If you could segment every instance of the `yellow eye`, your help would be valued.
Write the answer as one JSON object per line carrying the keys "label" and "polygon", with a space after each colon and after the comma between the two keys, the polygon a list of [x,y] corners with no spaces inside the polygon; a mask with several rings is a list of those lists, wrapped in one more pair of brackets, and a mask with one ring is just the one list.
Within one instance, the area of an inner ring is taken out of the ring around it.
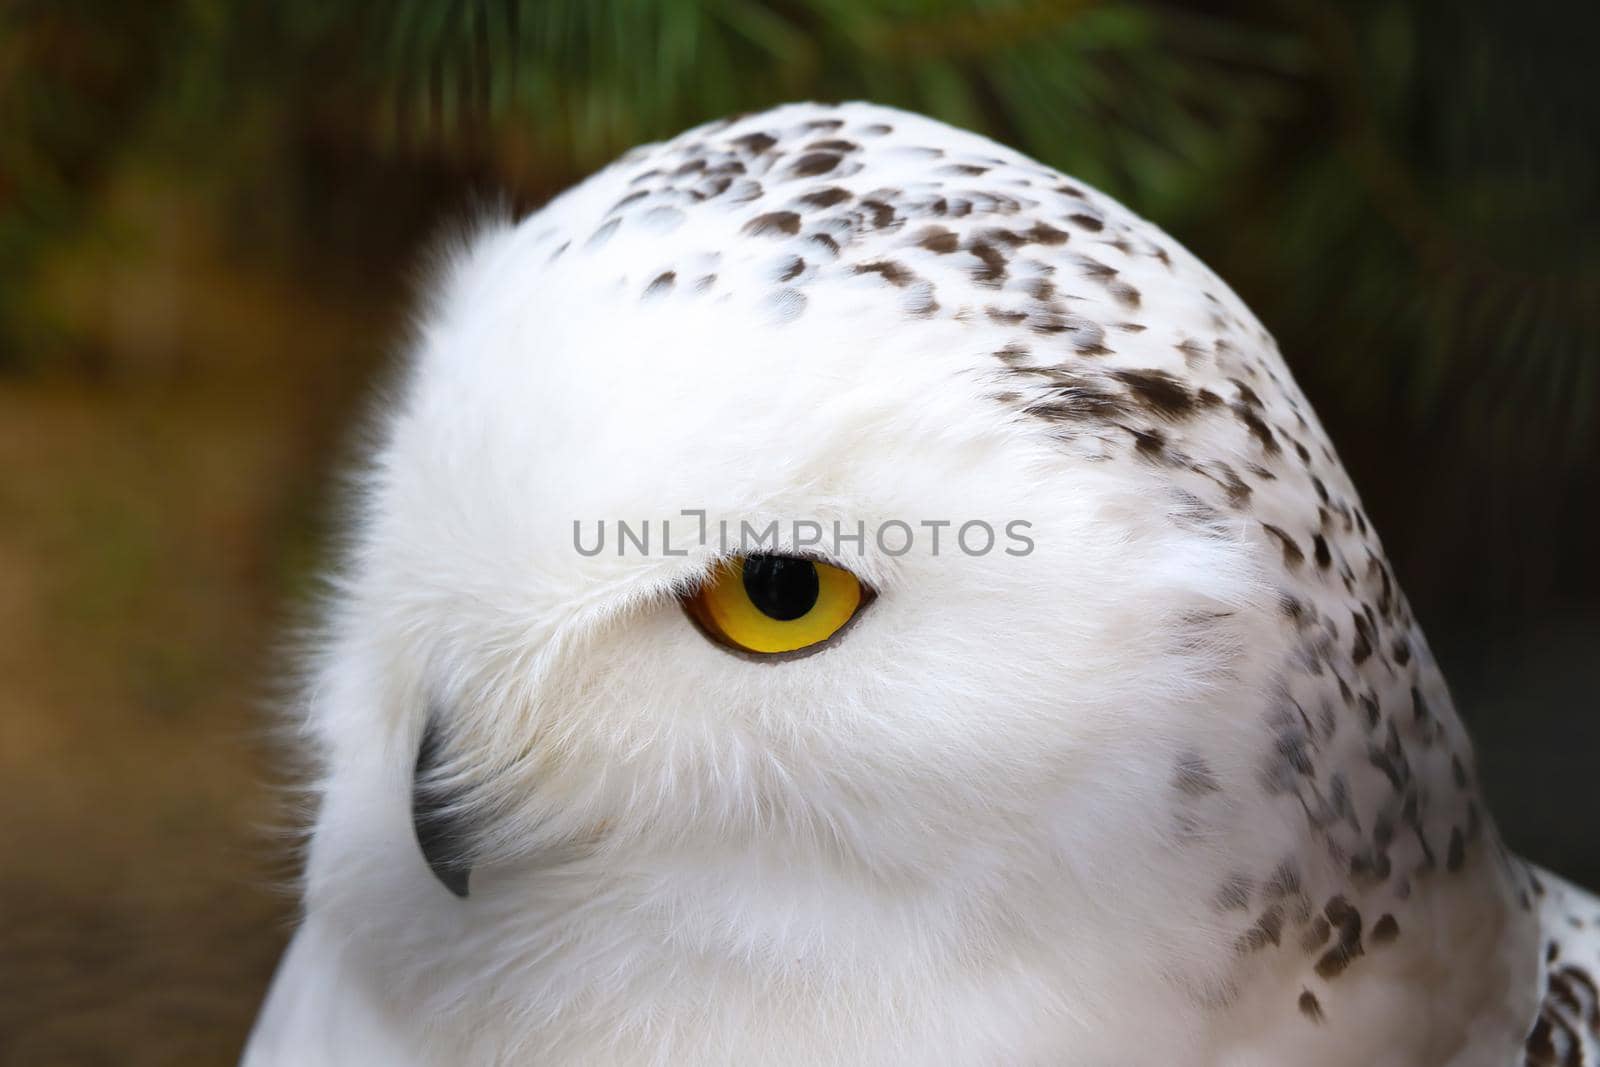
{"label": "yellow eye", "polygon": [[860,581],[847,570],[801,557],[763,554],[734,558],[721,564],[686,602],[687,610],[711,636],[737,649],[764,654],[790,652],[817,645],[835,634],[856,614],[866,597]]}

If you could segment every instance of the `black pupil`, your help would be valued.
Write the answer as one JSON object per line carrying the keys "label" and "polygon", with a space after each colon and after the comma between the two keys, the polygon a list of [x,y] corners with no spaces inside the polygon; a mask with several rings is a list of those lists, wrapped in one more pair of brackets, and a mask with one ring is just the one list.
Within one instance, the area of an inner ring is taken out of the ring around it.
{"label": "black pupil", "polygon": [[743,582],[746,593],[756,608],[769,617],[781,621],[790,621],[805,616],[815,605],[819,595],[819,581],[815,564],[807,560],[784,556],[756,555],[746,558],[743,569]]}

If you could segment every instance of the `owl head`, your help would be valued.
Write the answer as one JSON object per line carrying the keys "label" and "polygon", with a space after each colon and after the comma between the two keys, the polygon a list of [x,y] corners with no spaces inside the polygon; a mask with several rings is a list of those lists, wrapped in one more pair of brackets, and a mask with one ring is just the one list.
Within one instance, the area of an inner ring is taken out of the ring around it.
{"label": "owl head", "polygon": [[899,972],[995,958],[1058,975],[1062,1018],[1119,1019],[1130,996],[1188,1013],[1298,992],[1255,993],[1251,975],[1350,965],[1347,910],[1408,930],[1408,907],[1472,880],[1515,894],[1475,791],[1470,747],[1355,491],[1269,336],[1233,292],[1169,237],[1109,198],[990,141],[894,109],[796,105],[700,128],[632,153],[522,221],[490,220],[449,254],[360,484],[356,528],[334,594],[308,720],[325,761],[308,899],[345,915],[400,972],[426,941],[461,974],[528,975],[551,953],[580,953],[564,915],[597,932],[655,916],[663,944],[790,973],[828,974],[874,957],[888,989]]}

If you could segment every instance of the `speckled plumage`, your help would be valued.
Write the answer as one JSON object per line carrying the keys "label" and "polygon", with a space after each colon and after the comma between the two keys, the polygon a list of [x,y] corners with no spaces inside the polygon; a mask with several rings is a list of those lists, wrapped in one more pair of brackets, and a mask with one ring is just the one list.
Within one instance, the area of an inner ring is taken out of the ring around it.
{"label": "speckled plumage", "polygon": [[[1471,744],[1348,476],[1266,331],[1223,283],[1158,229],[1103,195],[988,140],[888,108],[799,105],[710,125],[635,151],[520,224],[479,238],[423,332],[411,387],[379,456],[310,720],[328,768],[308,879],[308,917],[246,1062],[312,1064],[358,1030],[408,1062],[747,1062],[753,1048],[772,1062],[1150,1063],[1281,1064],[1594,1064],[1600,1061],[1600,904],[1508,855],[1478,792]],[[804,731],[766,716],[822,690],[837,708],[892,708],[884,680],[919,653],[894,643],[895,601],[935,587],[966,604],[969,560],[852,562],[883,594],[858,631],[806,664],[746,668],[707,660],[669,600],[710,558],[587,561],[557,551],[568,522],[600,513],[890,516],[907,506],[1030,507],[1042,542],[1071,534],[1087,560],[1054,600],[1027,599],[1075,563],[1021,580],[988,566],[990,633],[1016,633],[1005,648],[959,633],[943,661],[963,710],[939,749],[897,716],[889,771],[825,717]],[[408,761],[429,716],[450,742],[483,893],[451,900],[405,852]],[[829,922],[861,888],[941,899],[951,931],[896,925],[924,955],[866,965],[874,927]],[[772,877],[743,870],[776,844],[852,872],[847,890],[825,878],[767,913]],[[750,718],[689,733],[674,709],[721,685]],[[696,682],[644,726],[627,717],[653,700],[613,679],[619,662],[673,694],[675,662]],[[559,900],[565,884],[575,901],[612,900],[620,919],[556,905],[515,935],[528,892]],[[767,930],[753,938],[634,925],[636,915],[699,909],[709,930]],[[1001,1040],[916,1037],[968,1007]],[[663,888],[686,861],[736,873],[682,897]],[[1026,974],[980,1010],[957,991],[996,971]],[[1012,676],[1058,690],[1010,699],[987,666],[1016,653]],[[525,489],[557,533],[504,510]],[[686,1006],[722,998],[736,1024],[706,1019]],[[894,472],[927,457],[930,481],[896,486]],[[526,396],[532,428],[490,408]],[[1108,841],[1072,824],[1092,816],[1118,828]],[[382,701],[361,689],[404,662]],[[602,710],[580,723],[561,718],[572,699]],[[975,842],[942,860],[940,832]],[[656,663],[640,643],[679,650]]]}

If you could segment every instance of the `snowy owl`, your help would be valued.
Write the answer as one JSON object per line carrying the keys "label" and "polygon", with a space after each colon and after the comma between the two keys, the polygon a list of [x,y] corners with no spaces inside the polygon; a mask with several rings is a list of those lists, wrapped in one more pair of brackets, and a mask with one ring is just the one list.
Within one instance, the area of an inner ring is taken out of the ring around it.
{"label": "snowy owl", "polygon": [[1600,1062],[1600,902],[1508,854],[1483,803],[1470,741],[1356,492],[1270,336],[1228,287],[1172,239],[1103,194],[991,141],[906,112],[855,103],[781,106],[639,148],[521,222],[489,223],[450,257],[360,483],[355,524],[306,691],[304,731],[318,770],[301,921],[245,1053],[247,1067],[615,1064],[1499,1067]]}

